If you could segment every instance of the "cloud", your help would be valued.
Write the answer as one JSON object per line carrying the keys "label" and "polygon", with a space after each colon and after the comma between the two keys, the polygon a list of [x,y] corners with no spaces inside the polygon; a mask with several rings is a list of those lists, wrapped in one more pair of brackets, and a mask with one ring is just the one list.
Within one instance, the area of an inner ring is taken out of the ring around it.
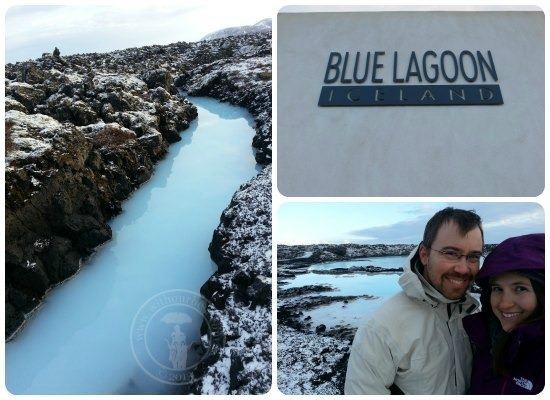
{"label": "cloud", "polygon": [[231,26],[253,24],[264,18],[271,16],[271,8],[268,4],[260,3],[242,8],[236,7],[235,3],[182,5],[154,3],[155,5],[133,4],[130,8],[127,4],[99,5],[49,6],[16,6],[9,8],[5,16],[5,62],[14,62],[37,58],[44,52],[50,52],[57,46],[63,55],[82,53],[104,52],[150,45],[163,45],[183,41],[192,42],[197,41],[207,34]]}
{"label": "cloud", "polygon": [[356,238],[356,241],[361,241],[365,243],[381,243],[392,244],[396,243],[415,244],[421,241],[425,225],[429,218],[436,212],[446,206],[450,206],[474,211],[481,216],[486,243],[499,243],[509,237],[539,232],[544,232],[544,211],[541,206],[535,203],[461,203],[443,204],[425,203],[411,208],[406,213],[415,217],[392,224],[372,227],[350,231],[349,234]]}
{"label": "cloud", "polygon": [[20,16],[28,17],[26,16],[37,17],[42,17],[46,14],[51,12],[55,12],[65,7],[60,5],[56,6],[48,5],[28,5],[24,6],[15,6],[9,7],[6,13],[6,18],[17,18]]}
{"label": "cloud", "polygon": [[426,221],[422,216],[414,219],[402,221],[394,224],[384,226],[380,226],[357,230],[349,232],[350,234],[367,243],[401,244],[415,244],[420,242],[422,238],[424,226]]}

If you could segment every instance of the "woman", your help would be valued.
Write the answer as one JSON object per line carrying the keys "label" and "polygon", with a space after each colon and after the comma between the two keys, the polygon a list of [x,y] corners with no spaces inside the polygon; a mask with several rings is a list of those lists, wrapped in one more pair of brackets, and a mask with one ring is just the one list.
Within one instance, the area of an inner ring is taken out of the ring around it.
{"label": "woman", "polygon": [[536,394],[542,391],[544,382],[544,234],[531,234],[506,239],[489,254],[476,278],[476,282],[482,289],[481,299],[482,312],[463,318],[463,325],[470,338],[473,349],[473,363],[470,394]]}

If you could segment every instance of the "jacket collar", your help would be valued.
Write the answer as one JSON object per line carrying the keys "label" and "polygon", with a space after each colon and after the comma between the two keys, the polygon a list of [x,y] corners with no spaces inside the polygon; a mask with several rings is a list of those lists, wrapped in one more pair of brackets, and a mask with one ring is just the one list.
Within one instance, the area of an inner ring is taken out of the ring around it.
{"label": "jacket collar", "polygon": [[[507,357],[508,361],[513,360],[523,346],[531,346],[543,351],[543,348],[539,347],[541,342],[544,343],[544,320],[539,320],[524,324],[519,326],[510,332],[509,341],[509,347],[507,353]],[[490,332],[491,328],[489,327],[490,323],[485,312],[480,312],[463,318],[463,326],[471,341],[476,347],[485,349],[490,352],[492,345],[492,335]],[[499,324],[495,317],[494,323]],[[500,324],[498,329],[500,332]]]}

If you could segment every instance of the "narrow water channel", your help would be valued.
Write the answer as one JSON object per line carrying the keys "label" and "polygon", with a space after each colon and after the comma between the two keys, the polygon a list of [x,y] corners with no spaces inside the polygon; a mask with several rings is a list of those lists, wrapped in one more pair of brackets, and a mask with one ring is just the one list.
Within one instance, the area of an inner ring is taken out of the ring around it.
{"label": "narrow water channel", "polygon": [[[6,373],[6,386],[12,394],[138,394],[169,393],[172,389],[149,376],[137,362],[130,341],[134,319],[143,305],[165,291],[180,290],[197,293],[202,285],[216,269],[207,249],[222,212],[239,186],[257,173],[251,142],[254,132],[252,118],[245,110],[207,98],[191,98],[200,115],[182,135],[182,141],[171,146],[167,157],[157,165],[153,177],[123,204],[124,212],[112,221],[113,239],[101,247],[85,264],[79,274],[50,292],[42,305],[15,339],[5,345]],[[201,319],[186,317],[185,332],[188,341],[198,340]]]}

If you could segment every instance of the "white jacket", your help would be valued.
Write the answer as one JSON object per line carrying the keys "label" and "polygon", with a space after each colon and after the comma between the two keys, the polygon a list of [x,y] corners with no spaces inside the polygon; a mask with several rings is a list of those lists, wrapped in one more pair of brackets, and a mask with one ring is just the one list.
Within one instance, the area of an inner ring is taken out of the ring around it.
{"label": "white jacket", "polygon": [[412,252],[399,282],[403,290],[386,301],[374,312],[365,325],[359,328],[354,339],[348,364],[345,386],[345,394],[390,394],[390,387],[393,383],[405,394],[465,394],[469,386],[472,356],[470,343],[462,325],[462,317],[476,311],[478,307],[477,301],[469,294],[460,302],[453,301],[446,298],[424,280],[421,274],[415,271],[418,257],[418,249]]}

